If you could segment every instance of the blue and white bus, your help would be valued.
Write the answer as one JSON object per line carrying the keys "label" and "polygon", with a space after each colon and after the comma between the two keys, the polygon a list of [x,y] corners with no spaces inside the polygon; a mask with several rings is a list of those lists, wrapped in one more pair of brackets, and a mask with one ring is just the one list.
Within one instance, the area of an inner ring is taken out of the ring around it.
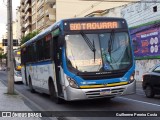
{"label": "blue and white bus", "polygon": [[48,28],[30,40],[25,43],[21,46],[22,68],[22,78],[28,85],[31,91],[40,90],[46,93],[50,94],[51,98],[55,100],[58,103],[63,99],[67,101],[80,100],[103,98],[112,98],[116,96],[131,94],[135,93],[135,81],[134,77],[135,65],[133,53],[132,48],[132,42],[129,33],[127,24],[125,19],[119,18],[115,18],[98,17],[94,18],[81,18],[65,19],[58,22],[52,25]]}

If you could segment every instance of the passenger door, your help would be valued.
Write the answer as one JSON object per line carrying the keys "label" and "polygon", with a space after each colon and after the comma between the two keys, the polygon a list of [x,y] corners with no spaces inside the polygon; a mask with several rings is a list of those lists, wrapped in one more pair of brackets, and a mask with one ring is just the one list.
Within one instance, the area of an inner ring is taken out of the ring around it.
{"label": "passenger door", "polygon": [[54,37],[53,40],[53,54],[54,56],[53,57],[55,64],[56,80],[56,83],[58,92],[58,96],[63,96],[62,85],[61,78],[61,74],[60,67],[62,64],[62,51],[58,46],[58,37]]}

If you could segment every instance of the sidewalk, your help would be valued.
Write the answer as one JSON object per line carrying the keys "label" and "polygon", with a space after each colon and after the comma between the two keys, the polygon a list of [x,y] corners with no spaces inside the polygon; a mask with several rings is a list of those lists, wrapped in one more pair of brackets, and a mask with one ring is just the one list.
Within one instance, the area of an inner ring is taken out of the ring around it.
{"label": "sidewalk", "polygon": [[[25,104],[20,95],[10,95],[6,94],[7,92],[7,88],[0,80],[0,116],[2,116],[2,112],[5,111],[9,112],[11,111],[15,112],[13,111],[28,111],[32,112],[32,110],[26,105]],[[9,117],[0,117],[0,120],[12,120],[10,119],[15,120],[41,120],[41,118],[31,117],[11,117],[13,118]]]}

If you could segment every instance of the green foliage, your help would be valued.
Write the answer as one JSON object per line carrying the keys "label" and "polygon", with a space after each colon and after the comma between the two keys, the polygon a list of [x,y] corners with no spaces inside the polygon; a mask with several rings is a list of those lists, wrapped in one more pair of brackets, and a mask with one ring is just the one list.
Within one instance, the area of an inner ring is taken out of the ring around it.
{"label": "green foliage", "polygon": [[6,53],[2,55],[2,57],[3,59],[7,59],[7,53]]}
{"label": "green foliage", "polygon": [[39,33],[39,31],[35,31],[30,33],[29,33],[25,36],[22,38],[21,45],[23,44],[35,36]]}
{"label": "green foliage", "polygon": [[0,59],[4,58],[3,57],[3,54],[1,52],[0,54]]}
{"label": "green foliage", "polygon": [[7,58],[7,54],[4,54],[0,53],[0,62],[2,59],[6,59]]}

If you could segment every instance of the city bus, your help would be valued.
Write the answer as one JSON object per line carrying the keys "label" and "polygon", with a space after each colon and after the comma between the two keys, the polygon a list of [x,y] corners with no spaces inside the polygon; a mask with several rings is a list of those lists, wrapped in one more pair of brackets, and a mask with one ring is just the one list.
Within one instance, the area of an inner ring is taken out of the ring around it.
{"label": "city bus", "polygon": [[129,32],[127,24],[125,19],[119,18],[98,17],[94,18],[80,18],[64,19],[57,22],[52,25],[25,43],[21,46],[22,68],[22,78],[26,80],[26,85],[27,83],[31,92],[37,90],[49,94],[54,101],[58,103],[64,100],[68,101],[81,100],[104,98],[109,99],[118,96],[124,95],[131,94],[135,93],[135,84],[136,82],[134,77],[135,71],[135,65],[132,47],[132,43]]}
{"label": "city bus", "polygon": [[21,53],[19,49],[15,49],[13,50],[13,54],[14,68],[14,80],[15,84],[17,82],[22,82],[21,69]]}

